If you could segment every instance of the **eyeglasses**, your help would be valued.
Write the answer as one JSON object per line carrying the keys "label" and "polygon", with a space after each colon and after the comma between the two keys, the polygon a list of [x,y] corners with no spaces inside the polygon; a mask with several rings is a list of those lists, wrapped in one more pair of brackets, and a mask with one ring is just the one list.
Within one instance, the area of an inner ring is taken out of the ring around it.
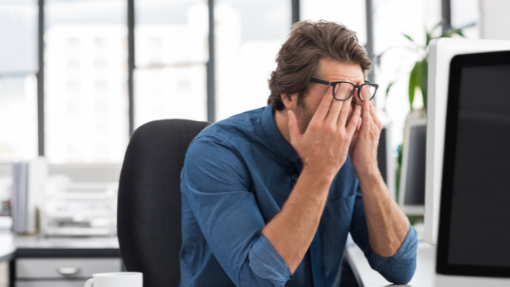
{"label": "eyeglasses", "polygon": [[345,101],[349,99],[353,95],[355,90],[358,89],[358,98],[362,101],[367,98],[369,101],[373,99],[379,86],[378,84],[372,83],[367,81],[363,84],[359,86],[354,84],[350,82],[344,81],[331,82],[318,79],[312,77],[311,82],[332,86],[333,88],[333,97],[337,100],[341,101]]}

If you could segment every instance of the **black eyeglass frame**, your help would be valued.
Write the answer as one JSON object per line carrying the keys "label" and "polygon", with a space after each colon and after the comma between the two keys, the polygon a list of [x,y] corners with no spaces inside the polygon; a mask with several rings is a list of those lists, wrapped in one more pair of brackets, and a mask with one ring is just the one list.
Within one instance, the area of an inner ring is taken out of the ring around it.
{"label": "black eyeglass frame", "polygon": [[[313,78],[309,81],[311,82],[332,86],[333,88],[333,96],[336,100],[341,101],[345,101],[351,98],[353,95],[356,88],[358,89],[358,98],[362,101],[364,101],[361,97],[360,93],[363,86],[371,86],[375,88],[374,94],[372,96],[369,100],[369,101],[373,99],[375,96],[379,85],[368,81],[365,81],[365,83],[359,86],[347,81],[340,81],[332,82]],[[345,83],[350,84],[354,87],[353,88],[350,92],[349,96],[345,99],[339,99],[335,97],[335,90],[336,86],[341,83]]]}

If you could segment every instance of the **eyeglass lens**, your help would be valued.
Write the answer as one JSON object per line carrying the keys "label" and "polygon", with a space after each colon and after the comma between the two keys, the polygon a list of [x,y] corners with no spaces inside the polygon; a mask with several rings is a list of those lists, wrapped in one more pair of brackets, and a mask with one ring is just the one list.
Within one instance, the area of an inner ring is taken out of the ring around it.
{"label": "eyeglass lens", "polygon": [[360,99],[364,101],[365,99],[367,100],[371,100],[375,94],[377,88],[371,85],[365,85],[367,84],[363,85],[362,86],[362,87],[360,91],[359,90],[359,95]]}
{"label": "eyeglass lens", "polygon": [[334,97],[338,100],[345,100],[349,98],[352,95],[353,91],[353,85],[349,83],[340,83],[336,85],[334,91]]}

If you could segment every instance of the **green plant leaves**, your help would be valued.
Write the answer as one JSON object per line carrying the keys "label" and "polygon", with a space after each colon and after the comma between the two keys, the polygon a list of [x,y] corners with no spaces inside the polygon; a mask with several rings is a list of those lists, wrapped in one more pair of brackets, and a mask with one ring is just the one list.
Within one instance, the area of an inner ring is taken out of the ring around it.
{"label": "green plant leaves", "polygon": [[404,33],[402,33],[404,37],[405,37],[412,42],[414,42],[414,40],[408,35]]}
{"label": "green plant leaves", "polygon": [[424,107],[426,110],[427,98],[427,84],[428,78],[427,80],[428,64],[426,56],[423,60],[416,62],[410,74],[409,81],[409,98],[410,110],[413,111],[413,104],[415,97],[416,89],[419,88],[422,94]]}
{"label": "green plant leaves", "polygon": [[[425,56],[418,61],[416,61],[409,76],[409,86],[408,90],[409,98],[410,110],[413,111],[413,104],[415,97],[416,89],[420,88],[423,99],[424,108],[426,111],[427,105],[427,99],[428,67],[428,63],[427,59],[428,53],[427,48],[431,40],[437,38],[445,37],[449,38],[454,35],[458,35],[464,38],[463,29],[471,27],[475,25],[475,22],[458,28],[452,28],[442,34],[438,37],[433,36],[440,33],[435,33],[437,29],[441,27],[442,23],[438,22],[430,31],[425,30],[425,46],[417,45],[415,41],[409,35],[402,33],[405,38],[412,42],[414,47],[410,49],[421,53],[423,49]],[[399,198],[400,188],[401,166],[404,147],[402,143],[397,150],[398,155],[397,158],[396,179],[395,190],[397,203]],[[386,90],[386,95],[387,97],[391,88],[395,82],[391,82]],[[409,216],[409,221],[415,221],[416,217]],[[416,56],[422,57],[420,53]]]}
{"label": "green plant leaves", "polygon": [[425,30],[426,34],[426,43],[425,47],[429,47],[428,46],[430,42],[433,38],[433,35],[436,29],[442,25],[442,21],[441,21],[435,25],[430,31]]}
{"label": "green plant leaves", "polygon": [[420,88],[422,95],[424,108],[426,112],[427,106],[427,92],[428,72],[428,63],[427,58],[424,58],[421,62],[420,66],[421,70],[420,76],[421,75],[419,83]]}
{"label": "green plant leaves", "polygon": [[475,26],[476,23],[471,23],[464,26],[457,28],[453,29],[455,28],[450,29],[441,35],[441,37],[451,38],[454,34],[456,34],[460,36],[465,38],[465,37],[462,31],[463,29]]}
{"label": "green plant leaves", "polygon": [[420,62],[416,62],[411,72],[409,79],[409,85],[408,89],[409,99],[410,109],[412,112],[413,108],[413,105],[415,94],[416,89],[419,85],[420,80],[421,68],[421,62],[419,61]]}

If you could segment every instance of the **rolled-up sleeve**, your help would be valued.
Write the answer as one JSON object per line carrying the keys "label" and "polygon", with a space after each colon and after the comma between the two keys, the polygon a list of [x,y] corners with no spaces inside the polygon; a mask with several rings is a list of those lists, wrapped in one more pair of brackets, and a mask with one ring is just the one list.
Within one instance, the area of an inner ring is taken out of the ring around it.
{"label": "rolled-up sleeve", "polygon": [[407,284],[412,278],[415,272],[416,266],[416,252],[418,244],[417,234],[414,228],[410,224],[408,233],[405,239],[394,256],[390,257],[383,257],[377,254],[371,247],[369,243],[368,230],[362,198],[360,190],[358,186],[354,209],[353,219],[351,225],[350,232],[355,242],[363,251],[371,267],[382,275],[388,281],[395,284]]}
{"label": "rolled-up sleeve", "polygon": [[264,235],[261,235],[257,240],[250,251],[249,257],[250,267],[257,276],[276,282],[276,285],[282,286],[292,277],[286,263],[274,247]]}
{"label": "rolled-up sleeve", "polygon": [[261,234],[265,222],[259,209],[253,193],[249,191],[250,179],[247,168],[243,163],[241,155],[226,142],[211,138],[198,138],[193,141],[188,150],[181,176],[181,192],[188,202],[193,213],[210,249],[222,267],[236,286],[283,286],[292,277],[288,267],[283,259],[266,237]]}

